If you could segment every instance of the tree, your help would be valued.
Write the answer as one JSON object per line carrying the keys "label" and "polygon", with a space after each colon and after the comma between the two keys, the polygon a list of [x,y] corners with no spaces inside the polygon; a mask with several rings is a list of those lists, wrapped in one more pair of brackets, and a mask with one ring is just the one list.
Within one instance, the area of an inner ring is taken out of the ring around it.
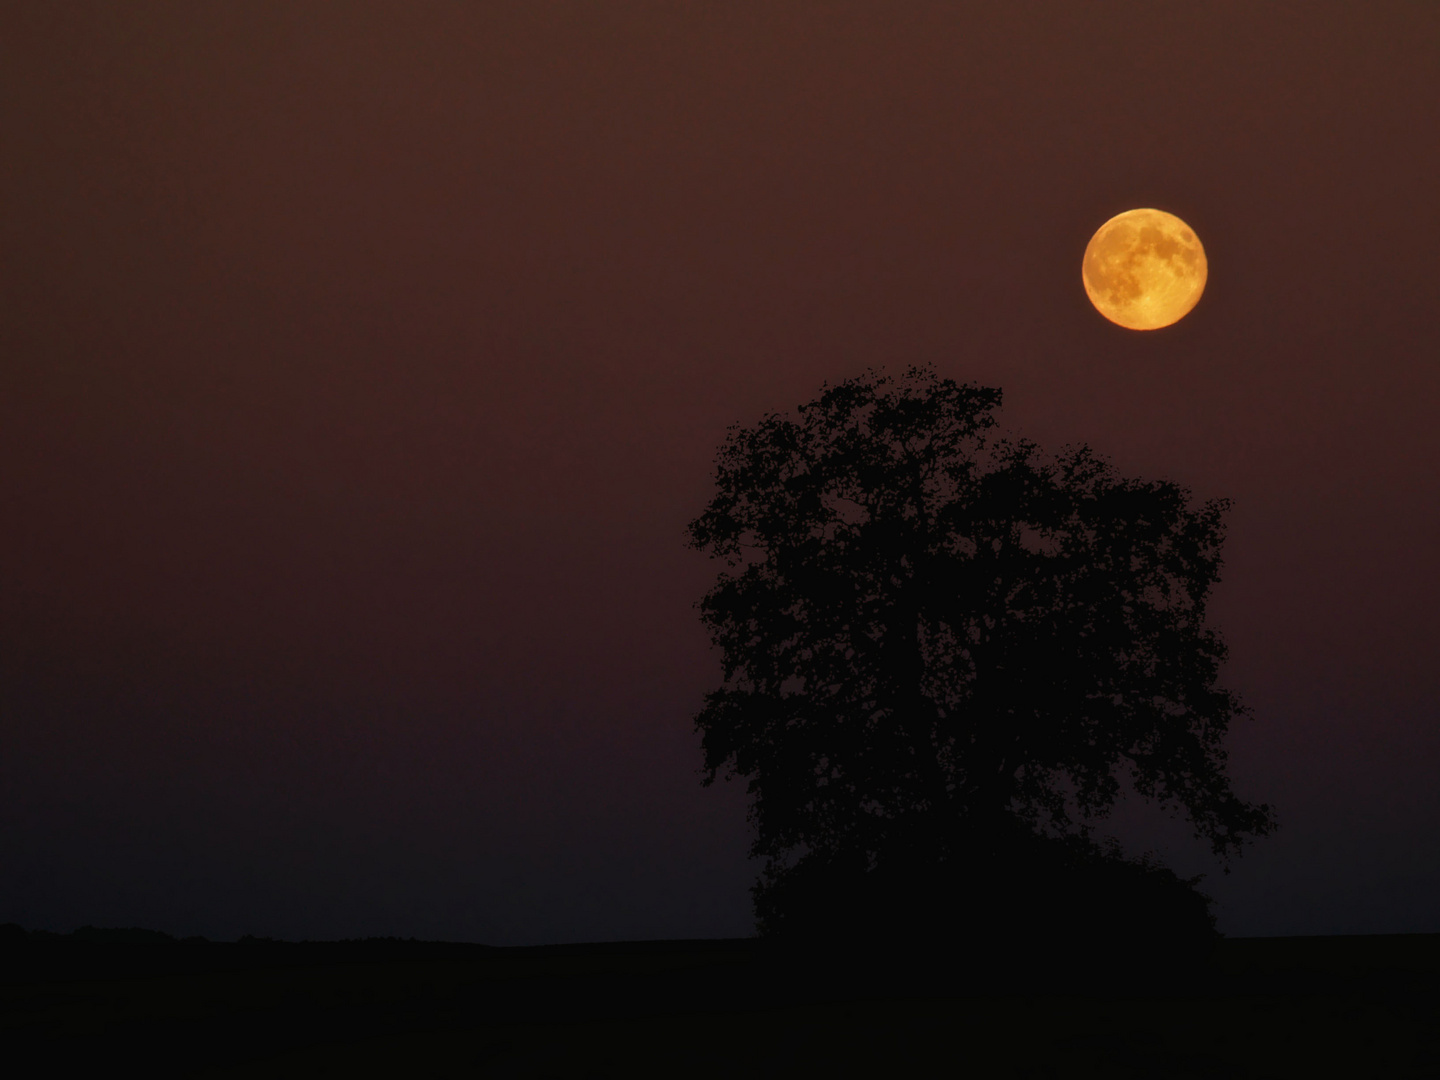
{"label": "tree", "polygon": [[754,855],[765,860],[754,894],[762,934],[824,919],[944,919],[958,897],[991,896],[990,914],[1049,887],[1105,864],[1134,878],[1136,867],[1095,846],[1091,832],[1129,782],[1138,793],[1188,817],[1196,832],[1226,859],[1274,827],[1270,807],[1239,800],[1226,774],[1225,732],[1247,710],[1216,681],[1226,648],[1205,620],[1205,605],[1219,574],[1225,500],[1192,507],[1189,492],[1175,484],[1123,478],[1085,446],[1046,456],[1034,443],[997,434],[1001,391],[942,379],[929,369],[913,368],[897,379],[876,372],[829,387],[792,417],[770,414],[752,428],[732,428],[717,458],[717,493],[689,530],[689,544],[726,564],[699,609],[723,660],[723,685],[709,693],[695,721],[702,736],[705,784],[731,774],[748,780]]}

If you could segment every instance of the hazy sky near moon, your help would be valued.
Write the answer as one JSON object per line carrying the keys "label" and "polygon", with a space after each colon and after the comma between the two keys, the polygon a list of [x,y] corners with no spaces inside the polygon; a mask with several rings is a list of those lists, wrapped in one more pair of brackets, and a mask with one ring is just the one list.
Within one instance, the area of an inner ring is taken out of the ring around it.
{"label": "hazy sky near moon", "polygon": [[[750,873],[740,791],[700,789],[690,715],[718,673],[691,606],[712,573],[681,535],[707,497],[712,455],[729,424],[793,405],[870,364],[932,362],[946,375],[1004,387],[1006,423],[1046,444],[1087,440],[1124,470],[1236,499],[1216,615],[1233,650],[1227,677],[1256,710],[1232,745],[1241,790],[1279,805],[1283,831],[1212,884],[1231,932],[1440,931],[1440,664],[1440,429],[1436,275],[1440,8],[1414,2],[1069,6],[1046,3],[459,4],[0,4],[0,700],[0,923],[143,925],[211,936],[396,934],[508,942],[746,933]],[[1211,261],[1204,302],[1172,329],[1136,335],[1091,309],[1076,272],[1087,240],[1115,212],[1159,205],[1194,226]],[[1169,834],[1128,825],[1182,861],[1194,857]]]}

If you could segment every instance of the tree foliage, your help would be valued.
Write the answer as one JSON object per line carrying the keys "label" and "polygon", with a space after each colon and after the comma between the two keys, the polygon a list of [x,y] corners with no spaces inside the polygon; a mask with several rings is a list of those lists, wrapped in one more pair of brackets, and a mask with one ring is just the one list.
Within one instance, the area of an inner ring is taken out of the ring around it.
{"label": "tree foliage", "polygon": [[723,660],[723,685],[708,694],[699,716],[706,784],[723,774],[747,779],[755,837],[752,854],[766,860],[756,903],[777,897],[817,866],[846,866],[861,877],[904,862],[961,866],[980,847],[1041,835],[1082,844],[1128,782],[1141,794],[1185,815],[1217,854],[1228,857],[1274,826],[1270,809],[1238,799],[1227,776],[1224,737],[1244,707],[1217,682],[1225,645],[1205,620],[1206,602],[1219,574],[1225,500],[1192,506],[1189,492],[1173,483],[1123,478],[1085,446],[1047,456],[1034,443],[998,434],[999,390],[941,379],[926,368],[895,377],[874,373],[829,387],[795,416],[768,415],[753,427],[732,429],[718,456],[715,497],[688,530],[691,544],[726,564],[699,609]]}

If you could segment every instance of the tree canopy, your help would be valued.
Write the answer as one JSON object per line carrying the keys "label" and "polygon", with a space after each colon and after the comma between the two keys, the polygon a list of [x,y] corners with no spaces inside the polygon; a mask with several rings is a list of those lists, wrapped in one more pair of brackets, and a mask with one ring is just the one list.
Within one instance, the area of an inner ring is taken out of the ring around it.
{"label": "tree canopy", "polygon": [[1206,621],[1206,603],[1220,571],[1225,500],[1193,505],[1189,491],[1173,483],[1124,478],[1086,446],[1046,454],[1034,443],[998,433],[999,390],[941,379],[930,369],[914,368],[897,377],[875,372],[827,388],[794,416],[769,414],[753,427],[732,429],[718,455],[715,496],[689,528],[690,545],[724,561],[717,583],[700,602],[702,618],[723,658],[723,685],[707,694],[696,722],[702,738],[706,784],[723,774],[747,779],[755,836],[752,854],[765,860],[756,906],[810,866],[847,864],[862,876],[907,858],[956,865],[999,837],[1041,836],[1087,842],[1093,823],[1111,809],[1124,785],[1186,817],[1218,855],[1229,857],[1274,826],[1270,808],[1237,798],[1226,772],[1225,735],[1245,707],[1217,682],[1225,645]]}

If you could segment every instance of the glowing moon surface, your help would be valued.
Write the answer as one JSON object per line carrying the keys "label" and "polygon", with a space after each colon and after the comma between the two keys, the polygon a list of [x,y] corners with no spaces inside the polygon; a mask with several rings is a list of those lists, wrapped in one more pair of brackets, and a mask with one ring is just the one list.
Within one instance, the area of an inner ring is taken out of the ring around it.
{"label": "glowing moon surface", "polygon": [[1082,271],[1085,291],[1098,311],[1112,322],[1129,329],[1152,330],[1171,325],[1186,315],[1198,302],[1206,284],[1208,268],[1204,250],[1194,231],[1181,218],[1157,209],[1132,209],[1109,219],[1096,232],[1085,249]]}

